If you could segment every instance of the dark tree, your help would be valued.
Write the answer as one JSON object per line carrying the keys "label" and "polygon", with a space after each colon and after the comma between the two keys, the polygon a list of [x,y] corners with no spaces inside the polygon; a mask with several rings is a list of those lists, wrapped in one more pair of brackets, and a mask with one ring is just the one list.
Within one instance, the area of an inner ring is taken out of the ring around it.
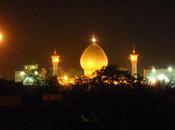
{"label": "dark tree", "polygon": [[133,83],[135,80],[135,78],[131,75],[129,71],[121,70],[117,67],[119,66],[114,65],[110,65],[105,67],[104,67],[100,70],[97,71],[93,74],[95,75],[94,80],[96,82],[102,83],[107,82],[112,85],[115,83],[113,82],[117,82],[121,84],[122,83],[127,82],[129,84]]}

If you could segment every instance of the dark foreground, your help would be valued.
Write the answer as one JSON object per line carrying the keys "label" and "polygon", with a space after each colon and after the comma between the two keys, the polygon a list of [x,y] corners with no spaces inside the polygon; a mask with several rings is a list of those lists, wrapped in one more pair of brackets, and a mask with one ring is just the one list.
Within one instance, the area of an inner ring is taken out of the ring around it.
{"label": "dark foreground", "polygon": [[[91,89],[83,89],[80,87],[64,91],[51,91],[36,89],[23,89],[14,93],[9,90],[3,90],[0,92],[2,96],[6,95],[10,95],[13,101],[13,96],[19,96],[19,99],[15,99],[20,101],[16,105],[8,106],[8,103],[4,105],[2,102],[0,109],[0,125],[2,129],[62,129],[75,130],[79,129],[83,130],[102,129],[107,129],[130,130],[128,129],[139,130],[164,129],[166,130],[171,129],[175,129],[175,89],[163,89],[145,88],[109,87],[99,87]],[[44,95],[54,95],[58,95],[54,98],[48,98],[44,99]]]}

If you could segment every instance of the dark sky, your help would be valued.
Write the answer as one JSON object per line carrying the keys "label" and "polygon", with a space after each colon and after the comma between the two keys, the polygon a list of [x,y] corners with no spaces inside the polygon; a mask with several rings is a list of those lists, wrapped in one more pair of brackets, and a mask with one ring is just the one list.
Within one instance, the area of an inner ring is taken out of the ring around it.
{"label": "dark sky", "polygon": [[143,1],[142,0],[136,1],[130,0],[126,1],[108,0],[83,0],[79,1],[75,0],[70,1],[62,0],[0,0],[0,31],[4,33],[5,37],[5,41],[0,47],[0,72],[11,76],[14,74],[14,70],[18,70],[24,64],[38,63],[42,67],[50,68],[51,64],[50,56],[55,47],[62,58],[61,66],[66,70],[73,68],[80,69],[79,60],[82,52],[90,42],[89,40],[93,32],[97,36],[100,44],[108,55],[110,64],[117,64],[122,66],[129,67],[130,63],[128,60],[128,56],[131,50],[133,44],[135,44],[140,55],[139,64],[140,73],[143,68],[154,65],[162,67],[166,67],[168,65],[174,65],[175,61],[175,14],[174,3],[157,1],[153,2]]}

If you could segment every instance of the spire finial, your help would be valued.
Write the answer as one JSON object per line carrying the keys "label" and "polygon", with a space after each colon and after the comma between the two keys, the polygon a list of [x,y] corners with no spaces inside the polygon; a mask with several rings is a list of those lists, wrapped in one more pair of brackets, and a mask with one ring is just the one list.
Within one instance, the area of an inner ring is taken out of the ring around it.
{"label": "spire finial", "polygon": [[57,54],[56,49],[55,47],[54,49],[54,54],[56,55]]}
{"label": "spire finial", "polygon": [[96,39],[94,34],[93,33],[91,41],[94,43],[96,43],[97,40]]}
{"label": "spire finial", "polygon": [[133,54],[135,54],[136,50],[135,52],[135,44],[134,46],[133,44],[132,49]]}

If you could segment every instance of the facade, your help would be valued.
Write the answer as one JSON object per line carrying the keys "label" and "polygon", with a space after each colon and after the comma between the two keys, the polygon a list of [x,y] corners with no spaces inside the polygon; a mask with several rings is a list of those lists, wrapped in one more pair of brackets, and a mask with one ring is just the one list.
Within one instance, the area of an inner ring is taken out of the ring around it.
{"label": "facade", "polygon": [[52,75],[54,76],[58,76],[58,71],[59,73],[58,68],[58,64],[60,60],[58,55],[57,54],[56,50],[55,50],[53,55],[51,56],[52,62]]}
{"label": "facade", "polygon": [[148,84],[155,85],[157,83],[165,83],[163,84],[171,83],[175,83],[175,69],[171,67],[165,68],[160,68],[158,69],[154,67],[152,67],[148,69],[144,69],[144,78],[147,82]]}
{"label": "facade", "polygon": [[35,65],[24,65],[24,66],[23,70],[19,71],[15,71],[15,82],[22,83],[24,84],[22,85],[33,85],[38,83],[38,84],[42,83],[41,84],[43,83],[41,82],[45,80],[47,71],[44,68],[40,70],[38,70],[38,64],[33,64]]}
{"label": "facade", "polygon": [[103,66],[107,66],[108,64],[108,60],[107,56],[104,51],[96,42],[96,40],[94,36],[93,35],[92,42],[84,51],[80,59],[80,64],[84,71],[84,75],[88,77],[91,77],[93,73],[97,70],[100,70]]}

